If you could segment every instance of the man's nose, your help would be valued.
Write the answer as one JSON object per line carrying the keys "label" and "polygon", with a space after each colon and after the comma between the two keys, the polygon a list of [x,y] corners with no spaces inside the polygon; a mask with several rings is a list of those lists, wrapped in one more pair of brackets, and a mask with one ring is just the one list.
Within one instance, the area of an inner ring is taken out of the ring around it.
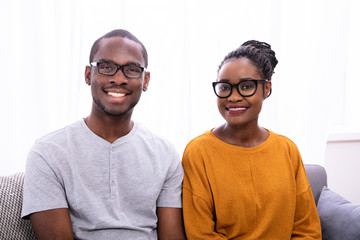
{"label": "man's nose", "polygon": [[111,76],[110,80],[109,81],[110,83],[114,83],[118,85],[125,84],[129,83],[128,82],[128,79],[124,74],[122,70],[123,69],[119,69],[116,73],[115,75]]}

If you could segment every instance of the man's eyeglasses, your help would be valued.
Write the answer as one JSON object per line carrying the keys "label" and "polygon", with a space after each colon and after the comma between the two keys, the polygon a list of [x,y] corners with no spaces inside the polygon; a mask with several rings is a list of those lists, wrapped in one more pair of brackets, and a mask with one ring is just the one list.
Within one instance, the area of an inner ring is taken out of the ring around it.
{"label": "man's eyeglasses", "polygon": [[91,66],[96,66],[98,70],[98,73],[103,74],[101,75],[111,76],[115,75],[118,71],[120,69],[126,77],[131,79],[140,78],[145,69],[146,68],[134,65],[119,65],[113,62],[107,61],[102,61],[98,62],[91,62]]}
{"label": "man's eyeglasses", "polygon": [[266,79],[261,79],[257,80],[253,79],[244,79],[242,80],[236,84],[232,84],[227,82],[214,82],[212,83],[214,91],[217,97],[222,98],[228,98],[232,93],[233,88],[236,87],[237,90],[240,95],[244,97],[249,97],[255,94],[257,90],[258,82],[266,82],[270,81]]}

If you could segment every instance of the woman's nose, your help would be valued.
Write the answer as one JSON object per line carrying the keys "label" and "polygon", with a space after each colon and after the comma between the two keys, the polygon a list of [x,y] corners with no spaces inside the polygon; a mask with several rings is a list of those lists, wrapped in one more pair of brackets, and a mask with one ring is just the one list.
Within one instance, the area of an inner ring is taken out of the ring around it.
{"label": "woman's nose", "polygon": [[244,100],[244,97],[240,95],[240,94],[234,86],[230,95],[227,99],[228,99],[228,101],[232,102],[236,102]]}

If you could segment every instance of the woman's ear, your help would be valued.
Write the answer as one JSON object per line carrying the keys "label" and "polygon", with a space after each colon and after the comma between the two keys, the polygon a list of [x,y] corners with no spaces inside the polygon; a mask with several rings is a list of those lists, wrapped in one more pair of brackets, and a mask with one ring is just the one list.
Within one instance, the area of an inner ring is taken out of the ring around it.
{"label": "woman's ear", "polygon": [[269,97],[271,95],[272,91],[272,83],[270,79],[269,81],[265,83],[265,87],[264,96],[265,99]]}
{"label": "woman's ear", "polygon": [[270,96],[272,92],[272,88],[270,88],[270,90],[266,97],[267,98]]}

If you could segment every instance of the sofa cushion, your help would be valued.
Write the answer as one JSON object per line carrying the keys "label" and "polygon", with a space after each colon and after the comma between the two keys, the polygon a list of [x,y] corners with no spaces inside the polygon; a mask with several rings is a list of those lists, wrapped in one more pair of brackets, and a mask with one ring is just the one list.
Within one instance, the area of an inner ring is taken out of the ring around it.
{"label": "sofa cushion", "polygon": [[323,187],[323,189],[319,199],[317,207],[319,216],[321,221],[323,239],[330,240],[337,239],[345,240],[349,240],[360,239],[360,206],[350,202],[326,187]]}

